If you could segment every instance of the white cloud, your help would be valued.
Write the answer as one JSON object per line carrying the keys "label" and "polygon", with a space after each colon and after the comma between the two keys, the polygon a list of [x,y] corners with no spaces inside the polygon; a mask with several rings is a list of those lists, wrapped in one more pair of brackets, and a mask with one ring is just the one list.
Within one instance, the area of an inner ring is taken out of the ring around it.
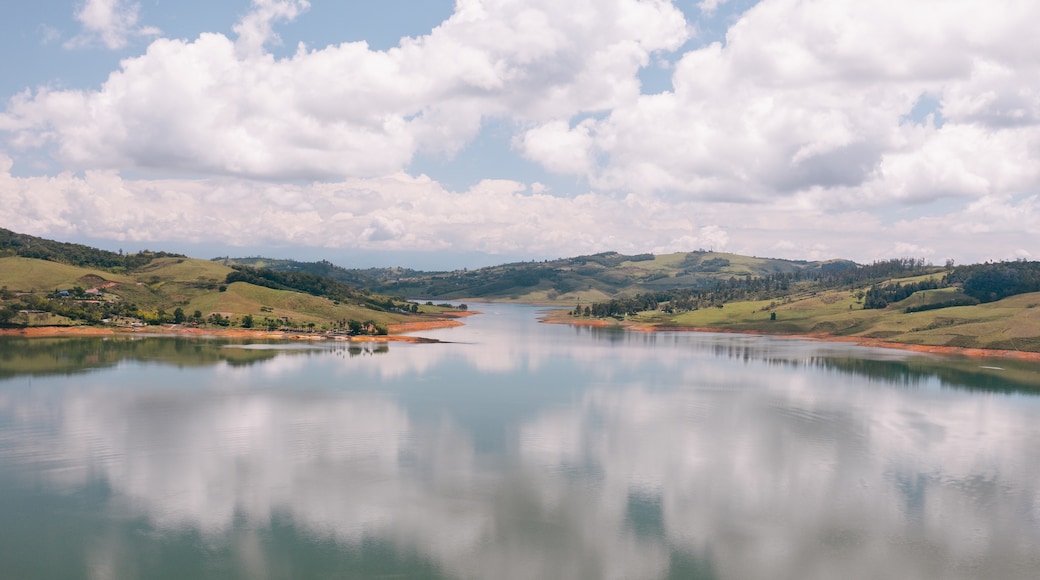
{"label": "white cloud", "polygon": [[308,0],[253,0],[253,9],[239,22],[232,28],[238,37],[235,44],[238,54],[243,57],[259,56],[263,54],[264,45],[270,42],[280,42],[279,38],[273,31],[272,24],[279,21],[292,21],[310,6]]}
{"label": "white cloud", "polygon": [[518,149],[528,158],[539,161],[549,170],[561,173],[584,174],[592,170],[594,161],[591,157],[592,141],[589,134],[589,128],[592,124],[593,120],[586,120],[571,128],[565,121],[558,121],[545,124],[533,129],[514,139],[514,147]]}
{"label": "white cloud", "polygon": [[[1040,5],[1010,1],[983,5],[973,0],[886,2],[764,0],[739,16],[724,42],[678,54],[671,91],[641,96],[638,71],[684,44],[692,30],[674,4],[661,0],[582,0],[564,5],[546,0],[464,0],[429,34],[377,52],[362,42],[298,49],[292,56],[277,59],[265,49],[276,39],[272,26],[299,17],[309,6],[304,0],[259,0],[235,28],[236,38],[209,33],[192,40],[158,39],[139,57],[126,59],[98,90],[38,89],[13,96],[0,118],[18,160],[43,149],[65,168],[84,172],[37,179],[6,177],[3,186],[27,211],[6,210],[9,226],[40,234],[89,229],[94,237],[119,236],[143,239],[213,240],[212,230],[232,244],[269,243],[395,249],[449,249],[557,255],[594,251],[667,251],[709,246],[780,257],[873,259],[904,248],[967,259],[1010,256],[1029,245],[1037,228],[1036,197],[1040,184],[1040,41],[1029,26],[1040,19]],[[591,193],[510,181],[485,181],[468,191],[447,191],[434,180],[402,174],[417,152],[447,158],[473,140],[488,117],[517,128],[513,151],[555,173],[578,176]],[[181,201],[184,224],[152,201],[158,193]],[[938,106],[923,122],[907,118],[924,95]],[[54,206],[42,206],[25,193],[31,181]],[[125,180],[121,172],[142,170],[165,179]],[[268,210],[243,212],[234,204],[247,202]],[[119,3],[104,5],[126,12],[136,6]],[[293,179],[291,186],[259,181]],[[220,212],[204,211],[200,198]]]}
{"label": "white cloud", "polygon": [[[895,389],[882,389],[868,378],[846,375],[827,392],[809,387],[805,368],[786,367],[783,355],[772,350],[769,384],[750,397],[718,398],[719,385],[762,383],[759,377],[740,378],[741,370],[701,360],[685,384],[699,387],[662,393],[658,385],[623,384],[586,392],[581,403],[564,410],[547,412],[522,426],[519,449],[527,462],[560,479],[572,465],[595,466],[600,485],[592,491],[605,512],[623,511],[634,493],[644,494],[660,502],[667,545],[694,553],[707,552],[720,576],[738,578],[794,577],[829,578],[858,557],[870,562],[871,576],[894,576],[897,569],[913,569],[922,553],[893,538],[906,534],[906,520],[913,520],[915,529],[926,528],[933,546],[940,546],[946,562],[976,562],[987,546],[976,539],[1024,533],[1033,526],[1028,515],[1006,526],[1008,519],[997,520],[968,497],[965,483],[994,463],[994,454],[1003,454],[1015,467],[991,477],[1024,483],[1004,485],[1028,504],[1035,499],[1036,465],[1014,459],[1027,449],[1014,430],[1030,420],[1010,404],[921,395],[910,402]],[[869,548],[850,558],[851,550],[818,550],[821,536],[852,525],[862,537],[880,537],[885,541],[858,543]],[[806,429],[805,417],[791,418],[775,412],[775,406],[796,407],[824,425],[837,418],[842,427],[821,438],[818,428]],[[924,505],[908,517],[906,495],[897,489],[905,476],[919,487],[914,493]],[[849,417],[848,408],[859,398],[870,399],[871,417]],[[978,574],[951,564],[940,576],[968,578]],[[850,460],[847,445],[871,448],[862,460]],[[739,423],[727,445],[717,445],[717,433]],[[911,459],[906,451],[910,437],[923,453]],[[743,539],[739,544],[715,541],[727,533]],[[918,415],[907,411],[908,404],[922,410]],[[971,428],[963,429],[965,416],[972,418]]]}
{"label": "white cloud", "polygon": [[60,239],[72,236],[135,242],[153,246],[167,242],[219,244],[232,248],[284,246],[423,252],[476,252],[493,255],[571,256],[613,249],[625,253],[688,251],[701,248],[796,259],[850,258],[864,262],[896,256],[954,258],[959,262],[1007,258],[1040,236],[1040,199],[1036,196],[987,196],[941,215],[928,215],[887,224],[871,213],[849,209],[775,202],[750,211],[746,204],[668,201],[652,196],[617,196],[592,192],[572,197],[553,196],[536,186],[505,180],[486,180],[465,191],[451,191],[425,176],[414,177],[401,173],[383,177],[296,184],[281,184],[232,178],[129,180],[112,171],[88,171],[81,177],[67,172],[51,177],[19,177],[12,175],[12,161],[0,154],[0,225],[16,231]]}
{"label": "white cloud", "polygon": [[61,37],[61,34],[59,30],[49,25],[41,25],[39,29],[40,39],[40,43],[43,45],[48,45],[58,41]]}
{"label": "white cloud", "polygon": [[636,99],[640,88],[636,74],[655,51],[674,50],[689,36],[683,15],[665,0],[585,0],[564,5],[548,0],[471,0],[458,3],[455,13],[427,36],[403,39],[397,48],[376,52],[360,41],[310,50],[302,46],[292,57],[277,59],[263,49],[273,39],[272,24],[297,17],[309,5],[302,1],[257,0],[252,11],[235,26],[236,42],[221,34],[204,34],[193,41],[158,39],[141,56],[125,60],[98,91],[44,90],[15,96],[0,119],[0,129],[14,130],[13,146],[34,148],[47,143],[61,162],[79,169],[147,169],[162,173],[224,174],[267,178],[377,176],[403,169],[418,150],[453,153],[478,133],[483,118],[503,115],[536,120],[564,117],[583,111],[606,110]]}
{"label": "white cloud", "polygon": [[[582,156],[607,161],[584,173],[596,188],[646,192],[680,192],[698,199],[740,199],[760,202],[778,196],[821,191],[832,203],[848,205],[921,202],[948,196],[975,196],[1000,192],[1023,193],[1040,186],[1035,160],[1040,142],[1040,64],[1022,55],[1040,49],[1040,43],[1024,31],[1023,23],[1040,19],[1040,6],[1013,2],[983,6],[976,2],[864,3],[848,1],[821,3],[792,0],[770,0],[753,7],[728,31],[726,46],[716,44],[684,54],[673,75],[674,92],[646,96],[613,109],[605,119],[582,126]],[[906,123],[905,117],[923,93],[938,99],[946,125]],[[551,168],[560,168],[553,149],[527,148],[525,154]],[[556,124],[530,129],[532,138],[551,131]]]}
{"label": "white cloud", "polygon": [[730,0],[701,0],[697,5],[698,9],[703,13],[708,15],[713,14],[719,7],[725,4]]}
{"label": "white cloud", "polygon": [[127,47],[129,37],[146,37],[161,34],[158,29],[152,26],[138,26],[140,4],[123,0],[85,0],[74,15],[83,28],[82,32],[65,43],[65,48],[82,48],[98,44],[113,50]]}

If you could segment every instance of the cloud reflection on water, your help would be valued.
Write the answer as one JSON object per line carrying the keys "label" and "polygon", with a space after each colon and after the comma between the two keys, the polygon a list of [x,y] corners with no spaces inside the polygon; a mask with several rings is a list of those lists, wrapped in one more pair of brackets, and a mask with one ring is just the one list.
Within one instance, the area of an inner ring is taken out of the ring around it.
{"label": "cloud reflection on water", "polygon": [[[347,356],[340,348],[288,354],[248,366],[219,365],[179,372],[175,380],[147,382],[151,368],[92,374],[73,384],[56,379],[34,389],[0,388],[0,464],[44,481],[55,493],[74,494],[100,481],[110,489],[109,508],[143,516],[160,535],[196,529],[216,543],[235,537],[233,550],[256,571],[273,564],[249,529],[263,529],[283,517],[303,534],[358,550],[372,537],[429,558],[445,575],[464,578],[662,577],[684,559],[720,578],[944,577],[1021,577],[1040,566],[1040,432],[1036,399],[932,389],[940,379],[923,372],[909,391],[875,371],[850,374],[832,360],[849,355],[849,347],[735,336],[620,335],[579,340],[506,326],[500,333],[479,326],[464,345],[392,345],[388,356]],[[467,413],[487,413],[498,400],[504,446],[489,451],[481,444],[488,433],[466,423]],[[132,551],[101,538],[92,563],[98,570],[115,569]],[[862,351],[886,364],[906,362],[902,353]],[[515,398],[517,388],[529,390],[531,400]],[[550,384],[563,375],[578,386]]]}

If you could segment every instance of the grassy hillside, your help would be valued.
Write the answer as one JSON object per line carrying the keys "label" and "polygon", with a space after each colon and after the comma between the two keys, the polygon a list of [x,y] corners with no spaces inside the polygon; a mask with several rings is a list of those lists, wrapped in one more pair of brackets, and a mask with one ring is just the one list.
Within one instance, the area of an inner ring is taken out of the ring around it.
{"label": "grassy hillside", "polygon": [[148,252],[125,256],[74,244],[67,244],[0,230],[0,325],[28,326],[53,325],[159,323],[179,323],[327,329],[353,328],[353,332],[384,332],[388,324],[406,322],[419,313],[440,313],[443,308],[404,303],[313,273],[282,274],[165,253]]}
{"label": "grassy hillside", "polygon": [[[128,256],[16,234],[0,228],[0,324],[83,324],[110,320],[329,329],[364,327],[365,332],[407,321],[412,313],[438,313],[444,308],[407,303],[393,295],[439,300],[468,298],[577,305],[557,320],[586,319],[667,328],[695,327],[788,334],[827,334],[932,346],[955,346],[1040,352],[1040,262],[1021,261],[938,268],[918,260],[898,259],[864,265],[842,260],[816,262],[781,260],[702,251],[661,255],[624,255],[613,252],[549,261],[515,263],[469,271],[423,272],[397,268],[350,270],[325,262],[310,263],[260,258],[200,260],[164,253],[144,252]],[[366,280],[367,287],[359,288],[349,281]]]}
{"label": "grassy hillside", "polygon": [[[944,300],[962,292],[957,287],[917,292],[906,299],[881,309],[863,309],[859,290],[836,290],[792,295],[782,300],[737,301],[677,314],[669,314],[658,310],[646,311],[617,320],[606,319],[609,323],[626,326],[641,325],[662,328],[700,328],[780,334],[823,334],[926,346],[946,346],[1032,352],[1040,352],[1040,293],[1027,293],[984,304],[953,307],[907,313],[907,307]],[[570,313],[559,312],[554,315],[554,321],[576,321]]]}
{"label": "grassy hillside", "polygon": [[[245,316],[251,316],[257,326],[277,326],[337,328],[349,321],[370,322],[383,326],[408,321],[413,315],[396,310],[370,308],[366,303],[341,301],[294,291],[268,288],[242,282],[225,284],[225,278],[235,270],[214,261],[171,257],[158,258],[131,273],[121,274],[41,260],[16,257],[0,258],[0,286],[6,287],[7,303],[19,305],[19,309],[45,309],[56,301],[86,308],[134,308],[142,319],[147,320],[162,316],[170,317],[179,308],[189,320],[197,312],[207,321],[214,313],[239,325]],[[10,321],[18,324],[76,324],[67,317],[23,316]],[[69,297],[55,298],[55,291],[68,292],[77,287],[86,292],[79,300]],[[416,309],[422,312],[440,312],[441,308],[423,306]]]}
{"label": "grassy hillside", "polygon": [[61,242],[13,232],[0,227],[0,257],[18,256],[67,264],[77,266],[102,269],[115,272],[134,269],[144,265],[156,258],[171,256],[176,257],[185,257],[180,255],[161,252],[144,251],[132,254],[118,253],[73,243]]}
{"label": "grassy hillside", "polygon": [[416,271],[400,268],[377,268],[361,270],[344,268],[327,261],[311,262],[305,262],[287,259],[277,259],[261,257],[231,258],[214,258],[213,261],[227,266],[242,266],[267,269],[279,272],[295,272],[312,274],[322,276],[361,288],[371,288],[380,284],[380,281],[414,272]]}
{"label": "grassy hillside", "polygon": [[617,296],[681,288],[701,288],[729,278],[760,277],[781,274],[810,274],[828,269],[854,268],[855,264],[846,261],[820,262],[792,261],[752,257],[726,253],[698,251],[663,255],[644,254],[631,256],[613,252],[540,262],[522,262],[478,269],[447,272],[418,272],[410,270],[366,270],[365,275],[374,279],[371,288],[380,293],[434,299],[478,299],[546,303],[595,302]]}
{"label": "grassy hillside", "polygon": [[19,257],[0,257],[0,287],[6,287],[10,290],[22,292],[51,291],[60,288],[67,289],[77,285],[90,285],[96,281],[104,282],[113,281],[124,284],[134,284],[134,279],[128,276],[91,268],[86,268],[42,260]]}
{"label": "grassy hillside", "polygon": [[235,282],[228,286],[225,292],[207,293],[194,299],[185,307],[186,311],[200,310],[204,313],[220,313],[225,316],[253,315],[259,323],[265,319],[280,320],[286,318],[302,325],[313,323],[320,326],[328,321],[334,322],[351,320],[370,321],[383,325],[403,322],[409,319],[409,315],[377,311],[352,304],[338,303],[332,300],[289,291],[260,287],[241,282]]}

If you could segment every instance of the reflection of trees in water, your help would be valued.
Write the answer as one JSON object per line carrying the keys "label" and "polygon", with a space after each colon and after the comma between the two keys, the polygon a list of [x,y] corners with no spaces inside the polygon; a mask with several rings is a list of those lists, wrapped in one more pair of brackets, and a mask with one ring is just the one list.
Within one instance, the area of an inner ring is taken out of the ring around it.
{"label": "reflection of trees in water", "polygon": [[[0,378],[8,378],[28,374],[35,376],[73,374],[113,366],[123,361],[143,361],[185,367],[204,367],[222,363],[239,368],[271,360],[280,355],[309,355],[325,352],[325,348],[248,348],[255,345],[288,345],[283,341],[232,340],[228,339],[187,337],[87,337],[83,338],[0,338]],[[372,343],[364,346],[349,345],[330,349],[347,353],[352,356],[384,354],[390,351],[386,343]]]}
{"label": "reflection of trees in water", "polygon": [[384,354],[389,353],[389,346],[385,343],[370,343],[363,346],[359,345],[352,345],[347,347],[346,350],[348,354],[351,358],[359,356],[369,355]]}
{"label": "reflection of trees in water", "polygon": [[[813,368],[838,371],[904,387],[918,387],[934,380],[944,387],[986,392],[1040,394],[1040,364],[1014,360],[994,360],[948,357],[943,358],[913,355],[900,359],[878,358],[867,349],[862,350],[863,356],[828,354],[819,352],[829,346],[825,343],[816,348],[806,349],[806,343],[797,340],[746,335],[720,335],[709,333],[687,334],[684,344],[696,350],[712,353],[714,357],[749,362],[760,361],[766,364],[796,368]],[[577,336],[589,336],[612,343],[621,343],[642,346],[653,346],[659,337],[670,345],[676,343],[664,340],[665,335],[634,332],[618,327],[587,327],[575,326]]]}
{"label": "reflection of trees in water", "polygon": [[983,367],[993,366],[993,361],[985,362],[969,359],[944,359],[940,361],[926,358],[912,358],[904,360],[874,360],[851,357],[840,358],[824,357],[815,357],[809,361],[809,365],[820,368],[837,370],[847,373],[863,376],[899,386],[916,387],[936,379],[941,386],[983,392],[1040,394],[1040,366],[1026,364],[1015,361],[998,361],[999,369]]}

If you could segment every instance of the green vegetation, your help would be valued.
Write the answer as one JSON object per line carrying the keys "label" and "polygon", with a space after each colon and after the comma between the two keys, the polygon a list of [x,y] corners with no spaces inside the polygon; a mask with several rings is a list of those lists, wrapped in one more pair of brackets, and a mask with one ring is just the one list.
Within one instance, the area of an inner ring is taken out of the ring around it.
{"label": "green vegetation", "polygon": [[224,282],[228,284],[243,282],[268,288],[296,291],[316,296],[363,305],[369,308],[389,312],[396,311],[411,312],[411,305],[403,305],[386,296],[372,296],[369,292],[357,289],[347,284],[328,277],[307,272],[288,272],[237,265],[231,265],[233,270],[226,275]]}
{"label": "green vegetation", "polygon": [[991,302],[1015,295],[1033,292],[1040,292],[1040,262],[1018,261],[970,265],[956,268],[949,277],[949,282],[962,284],[964,293],[984,303]]}
{"label": "green vegetation", "polygon": [[[943,270],[916,263],[895,261],[858,268],[872,275],[853,277],[860,282],[842,284],[846,274],[793,281],[784,289],[760,280],[749,279],[721,282],[709,288],[640,295],[577,307],[569,312],[569,317],[613,318],[635,324],[664,328],[691,327],[784,334],[825,334],[929,346],[947,346],[1040,352],[1040,293],[1032,289],[1040,262],[980,264]],[[900,272],[904,275],[877,281],[876,274]]]}
{"label": "green vegetation", "polygon": [[183,257],[185,256],[163,252],[153,252],[146,250],[133,254],[125,254],[112,252],[78,244],[59,242],[13,232],[0,227],[0,257],[17,256],[49,261],[90,268],[99,268],[115,272],[135,269],[147,264],[156,258],[167,257]]}
{"label": "green vegetation", "polygon": [[330,330],[350,334],[386,334],[389,324],[405,322],[418,313],[439,314],[444,307],[424,306],[398,298],[379,295],[313,273],[281,273],[261,268],[231,267],[216,261],[193,259],[166,253],[142,253],[126,256],[73,244],[66,244],[0,230],[0,326],[114,325],[119,326],[166,324],[294,330]]}
{"label": "green vegetation", "polygon": [[180,324],[201,326],[336,331],[345,334],[385,334],[389,324],[404,322],[416,314],[437,314],[453,307],[447,304],[408,302],[401,295],[448,300],[464,298],[574,304],[566,318],[616,319],[620,323],[665,327],[700,327],[743,331],[846,336],[923,345],[1040,351],[1040,262],[1008,262],[938,267],[913,259],[894,259],[862,266],[846,260],[818,262],[779,260],[703,251],[664,255],[604,253],[550,261],[513,263],[470,271],[424,272],[398,268],[350,270],[325,262],[312,263],[260,258],[198,260],[158,251],[126,255],[26,236],[0,229],[0,326],[99,324]]}
{"label": "green vegetation", "polygon": [[768,259],[704,251],[656,256],[650,254],[626,255],[613,252],[538,262],[523,262],[470,270],[463,269],[450,272],[424,272],[402,269],[349,270],[349,276],[368,280],[367,286],[373,291],[387,294],[451,300],[476,299],[538,303],[597,302],[616,297],[678,289],[703,288],[731,278],[758,278],[775,275],[812,275],[820,272],[855,268],[855,264],[847,261],[811,262]]}

